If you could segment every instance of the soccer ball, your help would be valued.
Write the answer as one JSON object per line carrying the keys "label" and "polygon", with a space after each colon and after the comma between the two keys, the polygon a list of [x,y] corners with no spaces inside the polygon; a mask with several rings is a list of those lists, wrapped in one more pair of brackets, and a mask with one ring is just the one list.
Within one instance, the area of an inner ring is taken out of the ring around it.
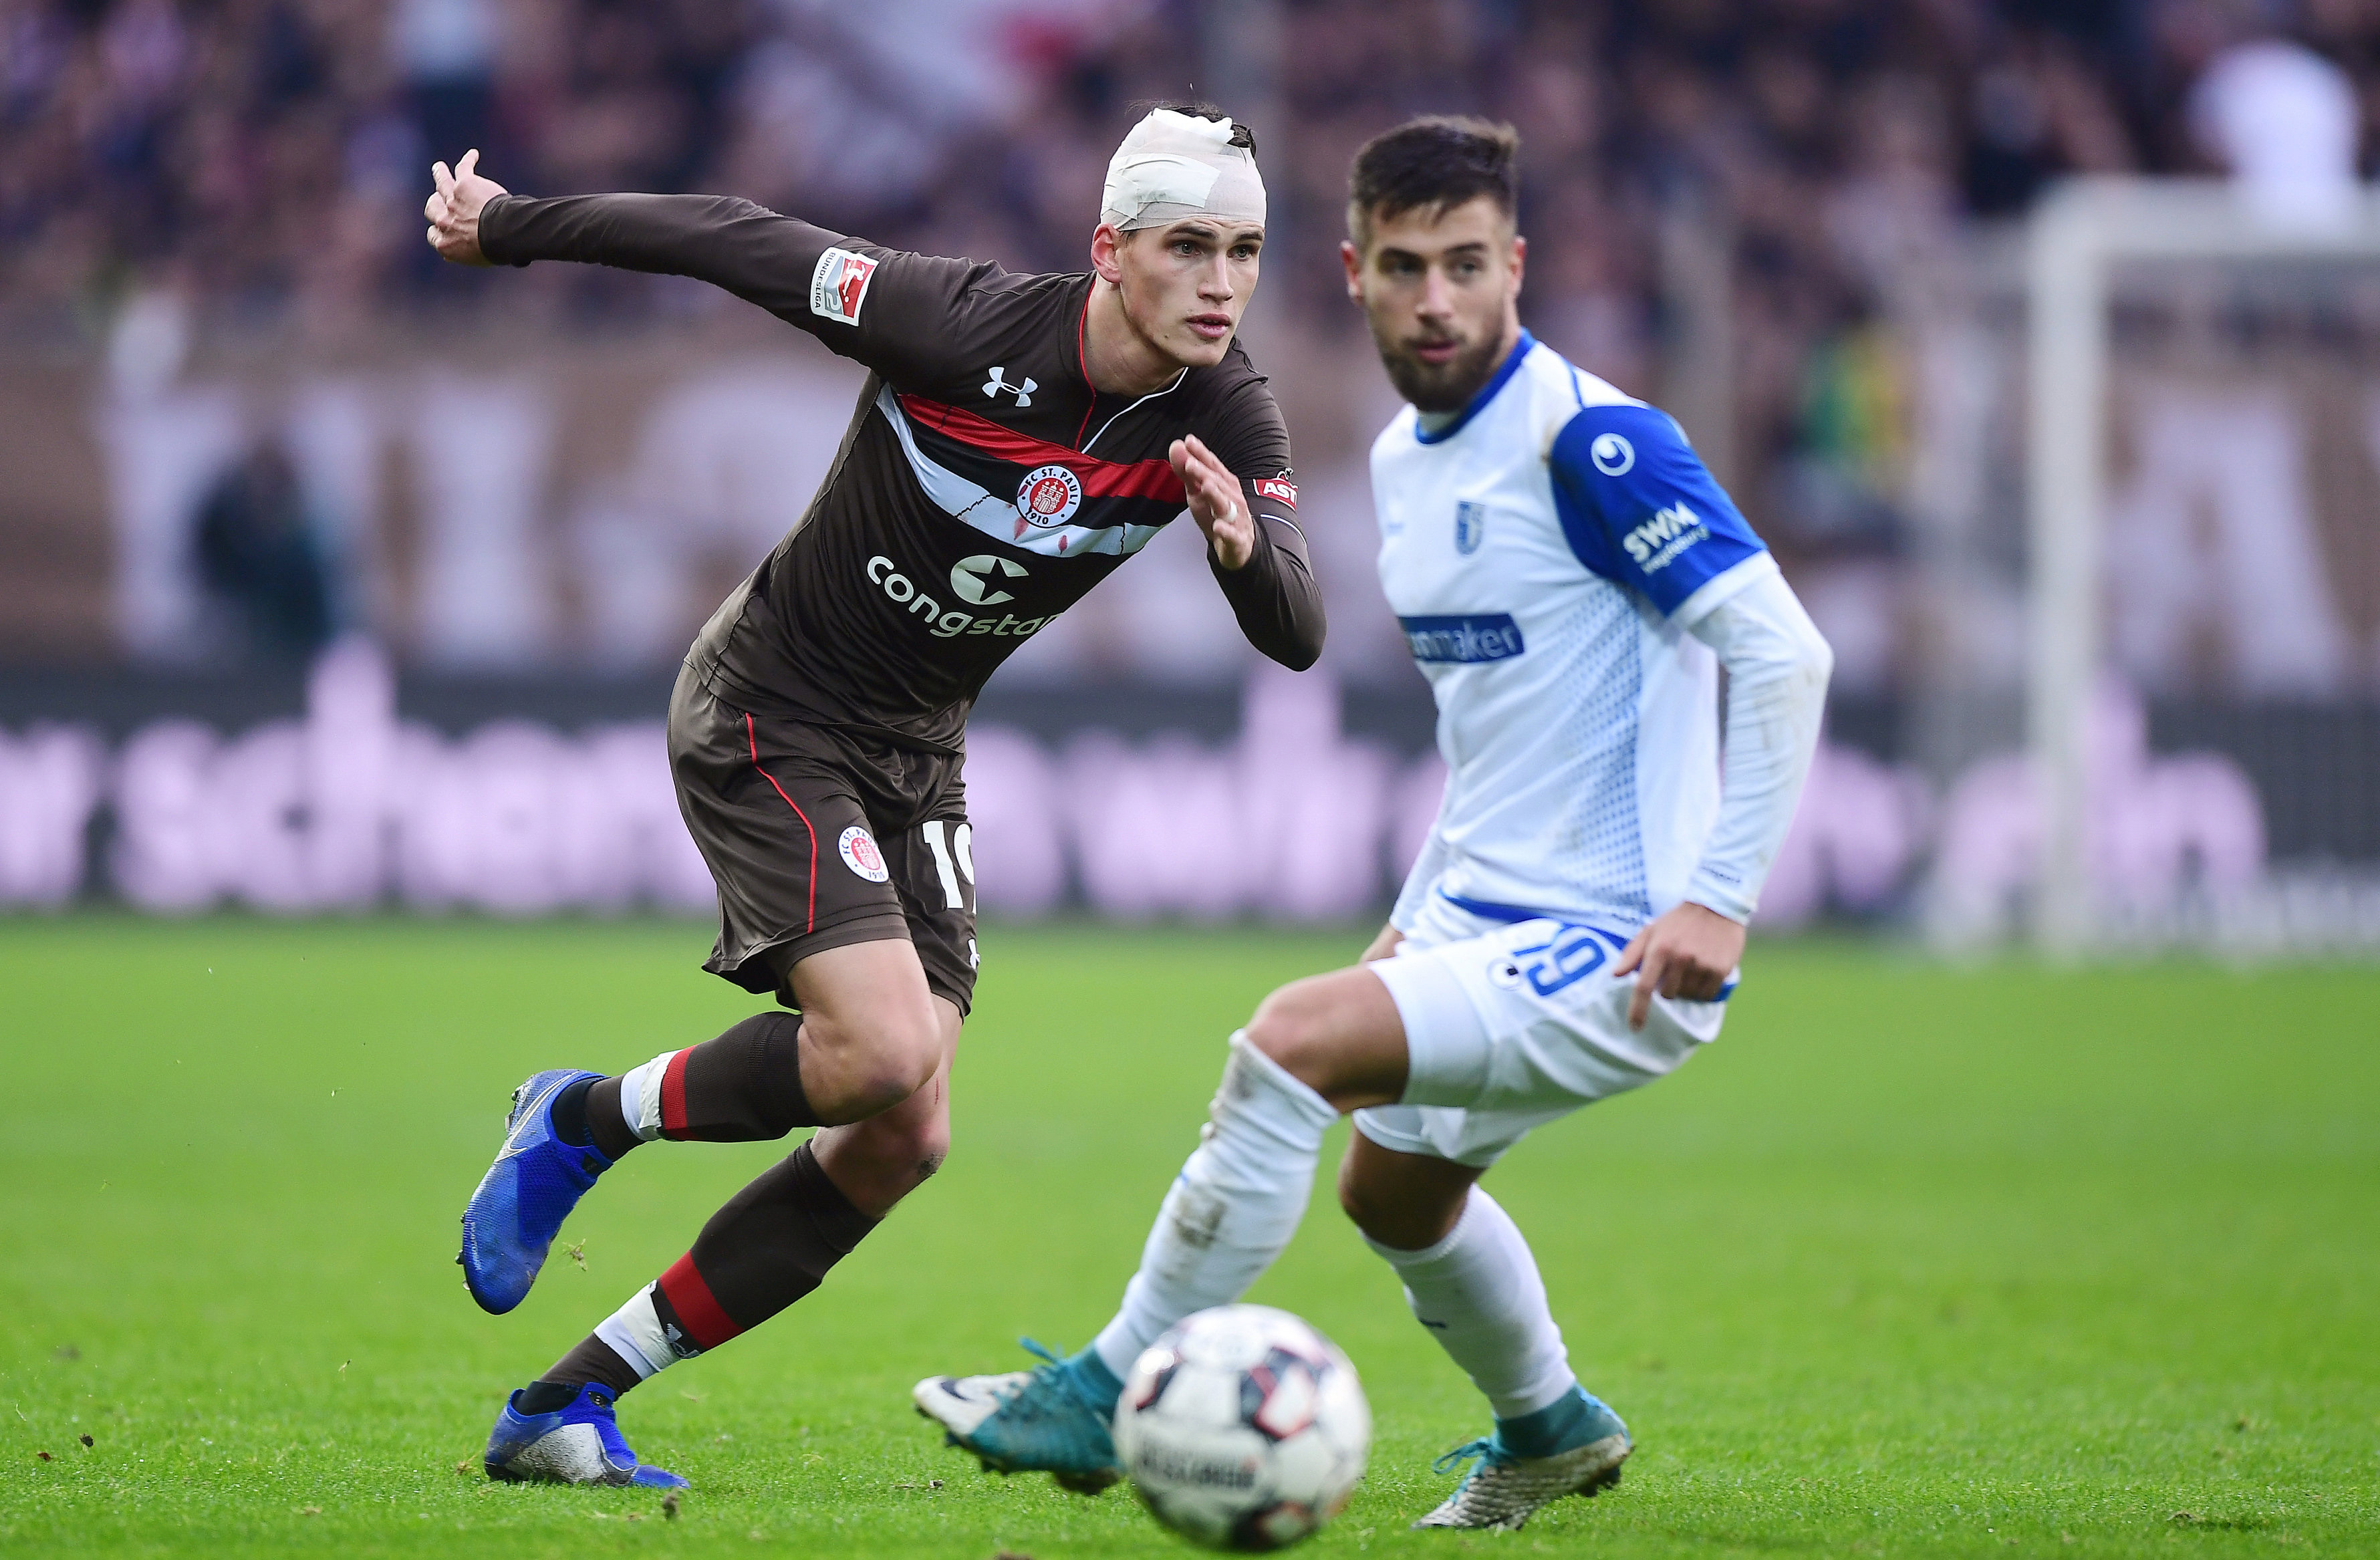
{"label": "soccer ball", "polygon": [[1371,1415],[1352,1363],[1328,1338],[1294,1315],[1269,1307],[1239,1304],[1196,1312],[1162,1335],[1135,1362],[1119,1400],[1113,1429],[1118,1456],[1140,1497],[1160,1521],[1186,1537],[1215,1548],[1248,1552],[1282,1548],[1308,1535],[1342,1510],[1364,1469],[1371,1435]]}

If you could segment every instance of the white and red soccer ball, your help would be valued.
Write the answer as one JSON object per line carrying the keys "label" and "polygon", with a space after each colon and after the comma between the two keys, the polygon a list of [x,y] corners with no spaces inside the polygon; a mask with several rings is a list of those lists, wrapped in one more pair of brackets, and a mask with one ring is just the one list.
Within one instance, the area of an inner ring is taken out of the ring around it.
{"label": "white and red soccer ball", "polygon": [[1307,1536],[1343,1509],[1365,1469],[1371,1435],[1371,1415],[1353,1365],[1334,1345],[1297,1316],[1272,1308],[1241,1303],[1196,1313],[1168,1332],[1140,1356],[1123,1387],[1112,1427],[1118,1457],[1142,1500],[1162,1523],[1194,1541],[1222,1550],[1276,1550]]}

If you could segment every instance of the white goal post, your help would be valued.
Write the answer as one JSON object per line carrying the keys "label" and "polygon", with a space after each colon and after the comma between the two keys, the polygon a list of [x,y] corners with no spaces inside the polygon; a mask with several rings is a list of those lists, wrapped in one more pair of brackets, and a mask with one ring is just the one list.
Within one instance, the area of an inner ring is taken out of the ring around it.
{"label": "white goal post", "polygon": [[2357,189],[2325,221],[2281,220],[2265,213],[2236,186],[2212,179],[2081,178],[2056,187],[2030,219],[2027,252],[2028,333],[2026,504],[2029,587],[2025,696],[2026,740],[2037,788],[2042,860],[2031,931],[2043,950],[2064,957],[2085,953],[2102,941],[2100,908],[2092,878],[2089,799],[2090,713],[2103,647],[2101,539],[2105,517],[2111,267],[2131,261],[2380,259],[2380,193]]}

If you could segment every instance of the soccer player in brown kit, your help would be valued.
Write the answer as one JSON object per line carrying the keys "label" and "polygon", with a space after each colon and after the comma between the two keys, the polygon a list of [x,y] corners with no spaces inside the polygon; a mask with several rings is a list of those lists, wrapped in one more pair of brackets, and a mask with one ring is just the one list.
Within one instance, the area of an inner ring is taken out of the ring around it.
{"label": "soccer player in brown kit", "polygon": [[475,152],[436,169],[428,238],[450,262],[502,265],[558,259],[694,276],[758,304],[870,371],[834,463],[801,521],[716,612],[687,654],[668,711],[669,750],[682,812],[718,884],[722,932],[706,969],[785,1006],[615,1076],[565,1067],[536,1073],[516,1091],[503,1149],[466,1208],[460,1261],[478,1302],[499,1314],[523,1299],[571,1207],[623,1154],[651,1140],[752,1140],[820,1129],[715,1213],[687,1253],[504,1406],[483,1458],[496,1479],[657,1484],[685,1481],[637,1459],[616,1428],[613,1401],[658,1370],[728,1341],[803,1297],[940,1163],[948,1145],[947,1072],[974,986],[974,870],[962,778],[965,717],[988,676],[1007,655],[1186,509],[1206,536],[1210,569],[1251,644],[1298,670],[1318,658],[1324,615],[1294,513],[1288,440],[1276,403],[1233,336],[1258,274],[1266,204],[1250,131],[1204,104],[1154,109],[1131,130],[1111,163],[1087,274],[1013,274],[993,264],[897,252],[725,197],[627,195],[525,200],[477,173]]}

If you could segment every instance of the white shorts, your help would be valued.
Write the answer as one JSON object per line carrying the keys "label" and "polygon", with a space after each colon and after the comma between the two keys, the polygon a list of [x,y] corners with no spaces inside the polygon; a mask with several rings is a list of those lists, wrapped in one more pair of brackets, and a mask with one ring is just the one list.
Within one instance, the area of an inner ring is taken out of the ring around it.
{"label": "white shorts", "polygon": [[1629,938],[1616,932],[1548,918],[1513,921],[1475,913],[1435,893],[1394,957],[1368,965],[1386,984],[1403,1021],[1411,1061],[1408,1089],[1401,1103],[1355,1112],[1356,1129],[1383,1148],[1485,1168],[1535,1127],[1595,1102],[1641,1086],[1672,1071],[1719,1031],[1725,1003],[1656,998],[1643,1030],[1627,1027],[1634,977],[1614,980],[1610,971]]}

